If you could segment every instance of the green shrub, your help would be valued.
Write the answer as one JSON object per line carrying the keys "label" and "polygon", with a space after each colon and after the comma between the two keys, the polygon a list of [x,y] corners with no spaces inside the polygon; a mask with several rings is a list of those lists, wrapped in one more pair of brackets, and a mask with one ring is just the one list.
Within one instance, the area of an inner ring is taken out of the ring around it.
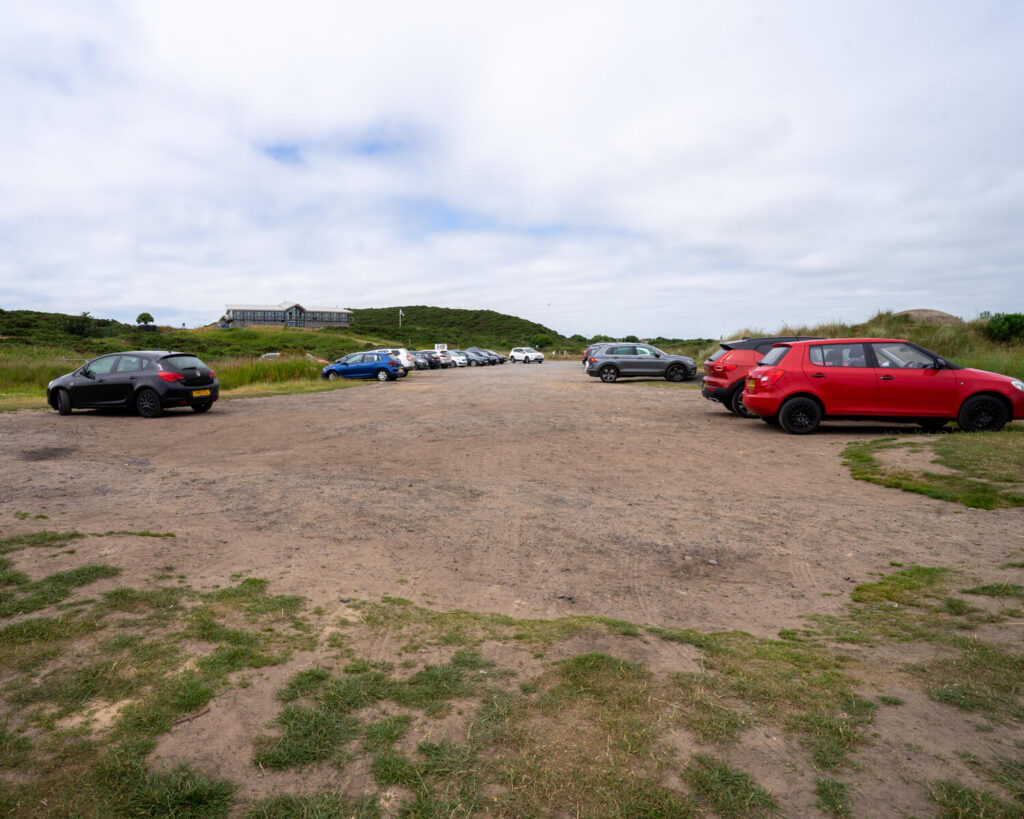
{"label": "green shrub", "polygon": [[1018,313],[1007,314],[997,313],[989,318],[984,327],[984,333],[992,340],[1003,343],[1024,339],[1024,314]]}

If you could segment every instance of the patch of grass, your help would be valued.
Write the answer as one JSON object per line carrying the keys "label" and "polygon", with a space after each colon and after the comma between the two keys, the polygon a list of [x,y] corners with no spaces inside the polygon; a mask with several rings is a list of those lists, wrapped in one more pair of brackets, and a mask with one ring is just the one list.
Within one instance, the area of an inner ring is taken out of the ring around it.
{"label": "patch of grass", "polygon": [[299,596],[289,595],[267,595],[267,580],[257,578],[246,578],[236,586],[228,587],[206,595],[206,599],[213,603],[235,607],[240,610],[252,621],[273,613],[280,618],[292,617],[305,607],[305,599]]}
{"label": "patch of grass", "polygon": [[826,779],[820,779],[816,781],[815,793],[818,798],[818,806],[825,812],[837,819],[843,819],[850,816],[849,795],[849,786],[839,781]]}
{"label": "patch of grass", "polygon": [[919,606],[925,599],[936,597],[945,587],[950,573],[948,569],[931,567],[912,566],[897,572],[887,575],[877,582],[860,584],[852,590],[851,600],[861,603],[889,603]]}
{"label": "patch of grass", "polygon": [[31,747],[31,741],[25,736],[12,733],[0,726],[0,770],[17,768],[28,758]]}
{"label": "patch of grass", "polygon": [[42,531],[12,536],[0,539],[0,555],[26,548],[59,548],[74,540],[84,537],[84,534],[76,531],[62,532],[44,530]]}
{"label": "patch of grass", "polygon": [[105,536],[120,535],[141,537],[162,538],[175,538],[176,534],[172,532],[159,533],[146,530],[137,531],[123,530],[113,530],[102,533]]}
{"label": "patch of grass", "polygon": [[277,698],[283,702],[291,702],[311,694],[320,689],[331,676],[329,670],[319,667],[298,672],[291,678],[286,686],[277,692]]}
{"label": "patch of grass", "polygon": [[959,652],[954,658],[936,660],[912,666],[912,670],[928,683],[927,693],[933,700],[953,705],[965,711],[982,711],[993,718],[1004,714],[1016,719],[1024,718],[1024,709],[1018,700],[1024,688],[1024,655],[1012,653],[984,641],[954,636],[948,643]]}
{"label": "patch of grass", "polygon": [[257,737],[254,763],[260,766],[277,770],[282,770],[338,758],[347,743],[359,735],[360,726],[355,718],[326,710],[297,705],[287,705],[273,722],[281,729],[278,737]]}
{"label": "patch of grass", "polygon": [[371,771],[375,781],[381,786],[386,787],[397,785],[405,786],[411,790],[423,790],[423,781],[419,768],[413,761],[403,754],[392,749],[385,749],[374,756],[371,765]]}
{"label": "patch of grass", "polygon": [[724,762],[703,754],[695,754],[685,769],[684,776],[692,789],[711,804],[717,814],[722,818],[770,816],[779,814],[779,808],[775,799],[768,792],[756,785],[749,775],[733,768]]}
{"label": "patch of grass", "polygon": [[[8,571],[3,575],[10,583],[18,587],[19,594],[8,592],[0,592],[0,617],[8,617],[19,614],[31,613],[60,603],[69,596],[74,588],[88,584],[100,579],[116,576],[120,573],[120,569],[102,564],[90,564],[66,571],[56,573],[38,581],[30,582],[25,578],[17,578]],[[0,572],[4,571],[0,566]]]}
{"label": "patch of grass", "polygon": [[882,705],[891,706],[898,706],[903,704],[905,702],[900,698],[895,696],[881,695],[878,699]]}
{"label": "patch of grass", "polygon": [[650,632],[664,639],[694,644],[704,652],[706,671],[700,674],[677,676],[676,683],[693,698],[693,691],[701,691],[696,711],[680,718],[707,740],[725,743],[735,740],[741,727],[759,721],[774,722],[799,735],[808,743],[818,765],[829,768],[844,764],[847,755],[865,740],[865,726],[873,720],[872,705],[854,694],[854,681],[843,673],[844,661],[818,645],[763,639],[741,632],[706,634],[689,630],[649,628]]}
{"label": "patch of grass", "polygon": [[989,584],[961,590],[963,594],[982,595],[993,597],[1011,597],[1024,600],[1024,586],[1017,584],[1005,583]]}
{"label": "patch of grass", "polygon": [[972,754],[961,754],[967,763],[992,781],[1003,787],[1010,794],[1012,802],[1020,807],[1024,814],[1024,759],[999,757],[992,761],[983,760]]}
{"label": "patch of grass", "polygon": [[981,791],[965,787],[955,782],[941,781],[932,785],[930,792],[931,799],[942,808],[940,815],[941,819],[973,819],[980,816],[986,819],[1019,819],[1021,812],[1019,808],[1003,802],[987,791]]}
{"label": "patch of grass", "polygon": [[926,445],[932,447],[937,461],[948,468],[958,470],[952,474],[939,474],[926,471],[916,472],[887,468],[876,456],[884,450],[920,446],[921,436],[908,440],[889,438],[873,441],[851,443],[843,452],[843,463],[849,467],[854,478],[976,508],[991,509],[1024,505],[1024,495],[1015,489],[1024,471],[1024,439],[1015,428],[1008,427],[1004,432],[934,436],[924,440]]}
{"label": "patch of grass", "polygon": [[334,819],[381,819],[381,808],[374,797],[368,797],[358,800],[352,800],[339,793],[328,792],[297,796],[288,794],[271,797],[250,804],[245,814],[245,819]]}
{"label": "patch of grass", "polygon": [[1001,569],[1018,568],[1024,568],[1024,562],[1007,562],[1000,566]]}
{"label": "patch of grass", "polygon": [[397,716],[389,717],[365,726],[363,734],[363,746],[368,752],[387,748],[400,740],[408,733],[412,723],[412,717],[408,715],[399,715]]}

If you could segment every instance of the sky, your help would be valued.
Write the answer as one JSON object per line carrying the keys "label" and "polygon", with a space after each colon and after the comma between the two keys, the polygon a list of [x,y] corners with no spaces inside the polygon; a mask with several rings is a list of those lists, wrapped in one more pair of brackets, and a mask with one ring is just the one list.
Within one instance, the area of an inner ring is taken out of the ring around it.
{"label": "sky", "polygon": [[688,1],[683,0],[460,2],[194,0],[0,0],[0,308],[80,313],[132,322],[145,310],[160,324],[195,327],[218,320],[228,304],[299,303],[308,307],[434,306],[494,310],[539,322],[563,334],[695,338],[834,321],[861,322],[880,311],[933,307],[971,320],[983,312],[1024,312],[1024,7],[1020,0]]}

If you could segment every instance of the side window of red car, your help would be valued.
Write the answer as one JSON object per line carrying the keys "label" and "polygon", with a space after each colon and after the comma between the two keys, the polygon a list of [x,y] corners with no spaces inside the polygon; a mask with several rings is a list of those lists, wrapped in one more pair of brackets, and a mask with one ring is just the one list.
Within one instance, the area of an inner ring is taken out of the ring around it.
{"label": "side window of red car", "polygon": [[818,345],[812,346],[809,352],[809,359],[812,365],[828,367],[867,367],[863,344],[834,344],[832,345]]}

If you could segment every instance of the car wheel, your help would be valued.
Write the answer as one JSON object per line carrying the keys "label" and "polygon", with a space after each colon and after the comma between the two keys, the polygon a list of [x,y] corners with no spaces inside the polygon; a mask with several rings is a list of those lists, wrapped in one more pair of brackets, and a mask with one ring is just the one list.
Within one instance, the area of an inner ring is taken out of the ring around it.
{"label": "car wheel", "polygon": [[205,403],[196,404],[192,405],[192,410],[198,413],[202,413],[206,412],[212,408],[212,402],[203,402]]}
{"label": "car wheel", "polygon": [[994,396],[980,395],[968,399],[962,406],[958,415],[957,420],[959,427],[965,431],[972,432],[988,431],[993,432],[1001,430],[1008,421],[1008,413],[1004,404]]}
{"label": "car wheel", "polygon": [[327,379],[331,381],[337,380],[340,377],[338,373],[334,371],[330,371],[327,376]]}
{"label": "car wheel", "polygon": [[474,360],[470,360],[469,365],[469,366],[474,367],[478,366],[477,365],[477,362]]}
{"label": "car wheel", "polygon": [[163,410],[158,394],[153,389],[142,389],[136,397],[136,408],[138,415],[144,418],[156,418],[162,416]]}
{"label": "car wheel", "polygon": [[745,418],[754,418],[758,416],[746,408],[743,401],[744,390],[742,386],[734,390],[730,400],[729,406],[735,415]]}
{"label": "car wheel", "polygon": [[59,389],[57,395],[57,407],[59,415],[65,416],[71,414],[72,408],[72,404],[69,392],[64,389]]}
{"label": "car wheel", "polygon": [[920,421],[918,425],[926,432],[931,433],[937,432],[946,426],[948,423],[948,419],[927,419],[929,420]]}
{"label": "car wheel", "polygon": [[391,380],[391,376],[389,372],[385,369],[381,369],[376,372],[376,376],[377,380],[381,382],[385,382]]}
{"label": "car wheel", "polygon": [[686,369],[681,365],[676,364],[668,367],[665,373],[665,378],[671,382],[681,382],[685,379],[686,373]]}
{"label": "car wheel", "polygon": [[599,374],[602,381],[606,383],[611,383],[616,381],[618,377],[618,371],[614,366],[606,365],[600,369]]}
{"label": "car wheel", "polygon": [[800,396],[789,399],[781,406],[778,417],[780,426],[787,432],[794,434],[808,434],[814,432],[820,424],[822,419],[822,411],[818,404],[812,399]]}

